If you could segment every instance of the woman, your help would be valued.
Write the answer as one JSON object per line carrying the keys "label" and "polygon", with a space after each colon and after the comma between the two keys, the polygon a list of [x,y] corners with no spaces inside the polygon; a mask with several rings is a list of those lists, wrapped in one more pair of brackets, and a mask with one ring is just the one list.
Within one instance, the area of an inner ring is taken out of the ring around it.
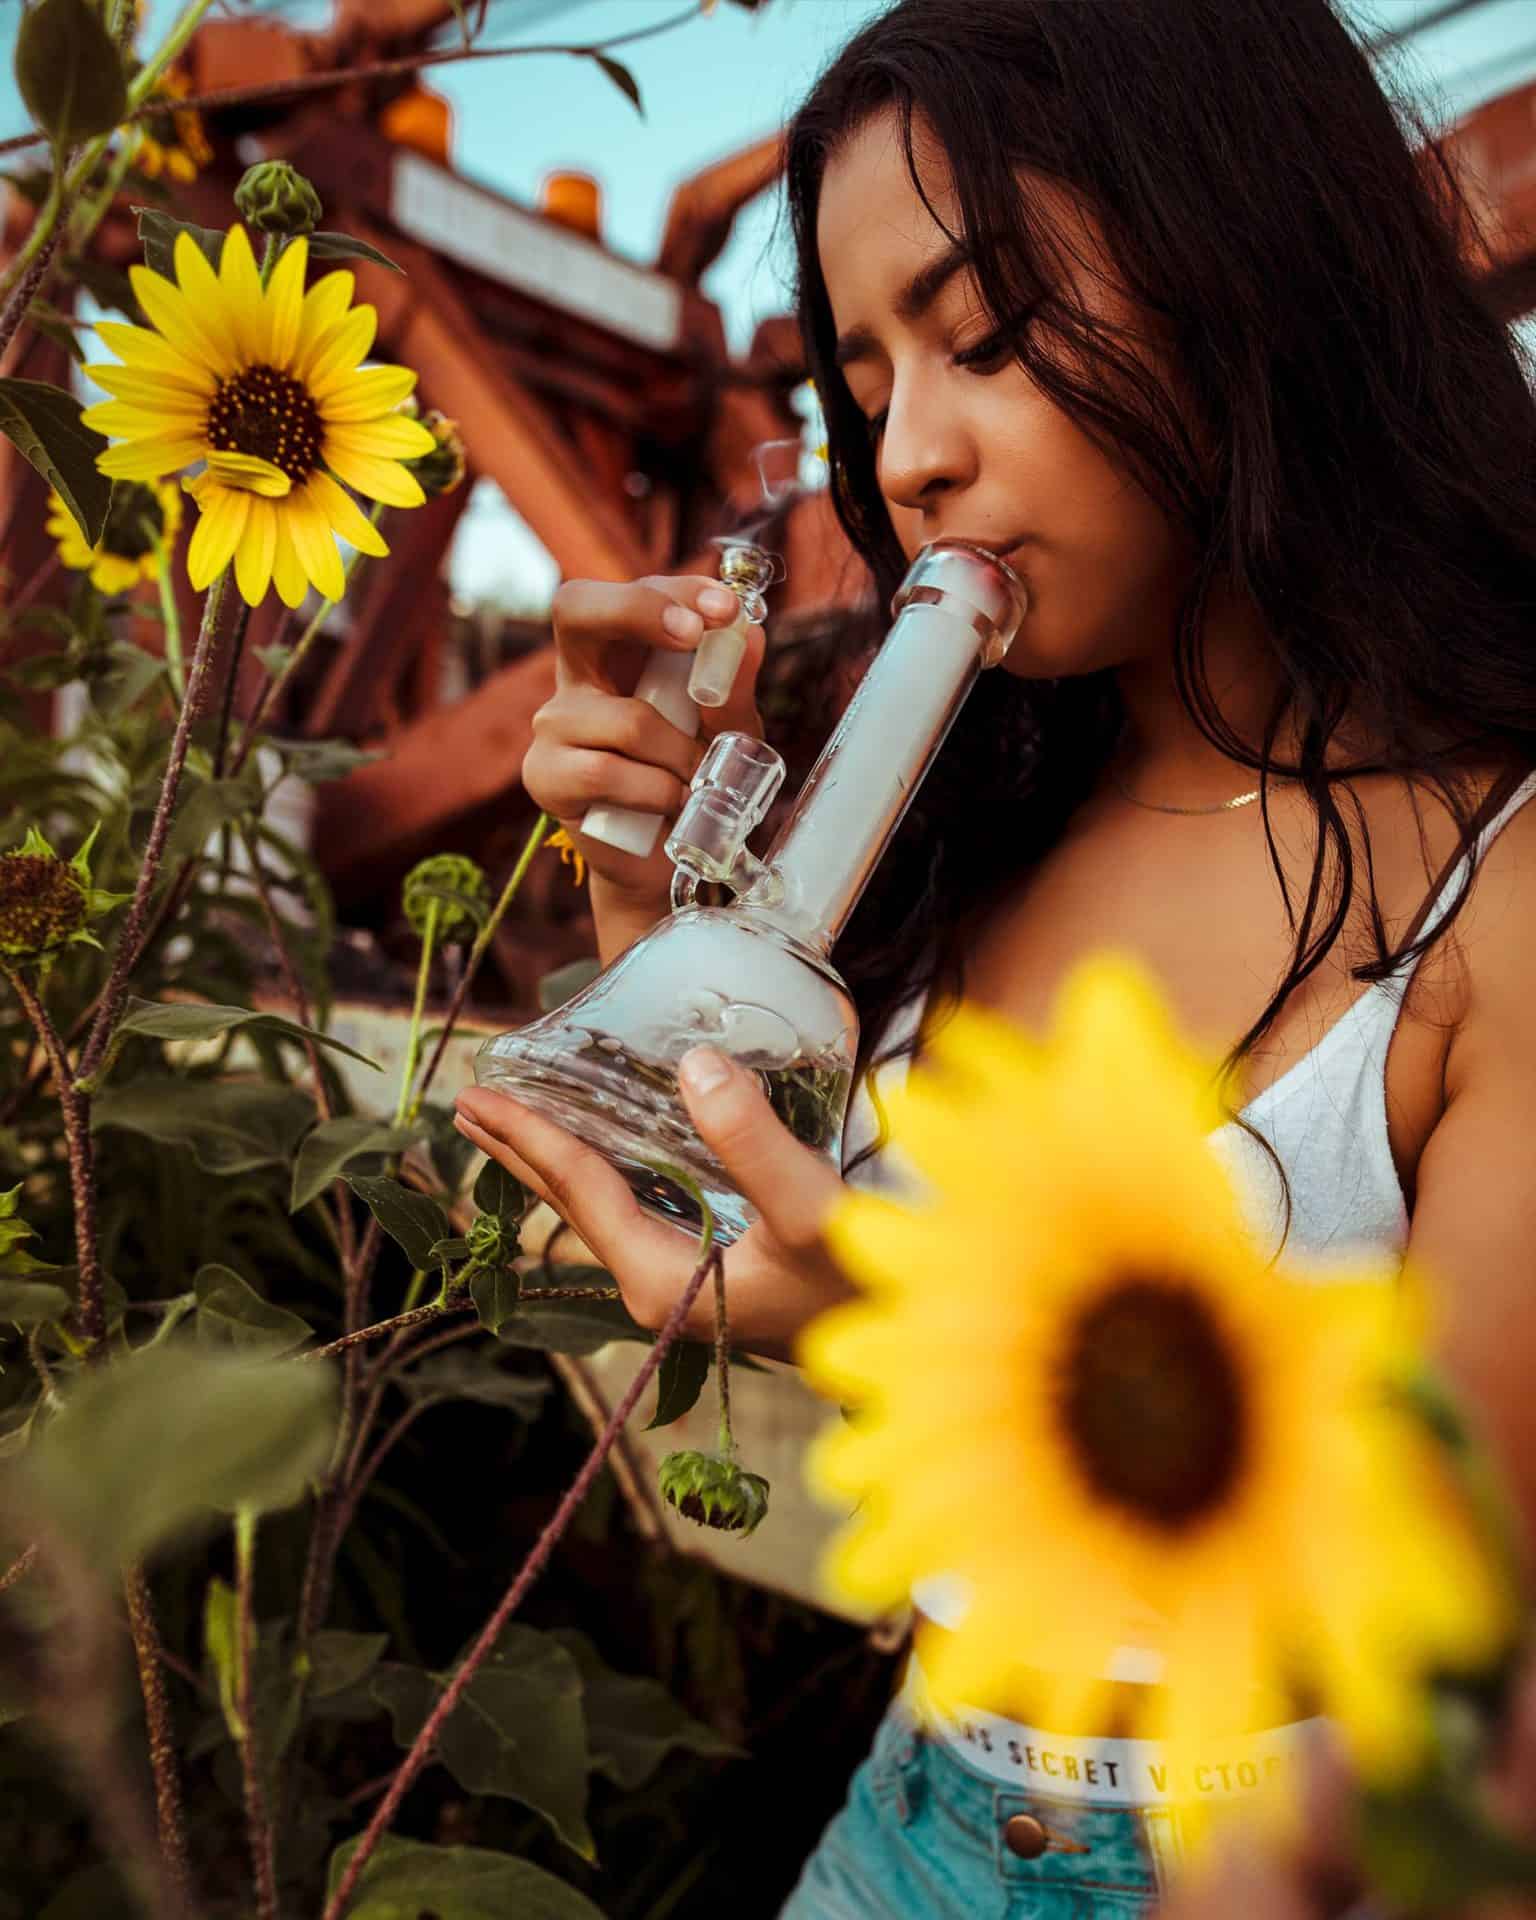
{"label": "woman", "polygon": [[[838,953],[878,1052],[903,1051],[957,992],[1038,1027],[1073,961],[1106,945],[1133,952],[1158,978],[1186,1029],[1227,1058],[1234,1123],[1217,1140],[1252,1186],[1259,1222],[1293,1250],[1410,1250],[1442,1290],[1444,1358],[1516,1475],[1536,1462],[1525,1374],[1536,1323],[1536,1007],[1525,983],[1536,919],[1536,687],[1533,403],[1517,353],[1465,267],[1459,201],[1433,163],[1416,155],[1359,46],[1323,0],[902,0],[849,43],[792,122],[786,157],[804,339],[828,418],[833,502],[882,603],[925,541],[957,534],[1005,551],[1030,588],[1030,610],[1003,670],[983,677]],[[1145,1909],[1176,1839],[1163,1812],[1080,1788],[1024,1796],[896,1706],[785,1912],[795,1920],[960,1914],[1128,1915]],[[570,829],[594,801],[674,812],[701,750],[626,694],[642,645],[690,646],[731,608],[704,581],[567,585],[555,605],[561,677],[524,769],[530,793]],[[689,1110],[763,1217],[726,1259],[736,1338],[778,1355],[844,1285],[816,1249],[838,1182],[775,1124],[746,1074],[702,1048],[683,1063]],[[613,1271],[637,1317],[658,1325],[687,1278],[691,1256],[595,1155],[511,1101],[474,1091],[459,1100],[465,1134],[550,1198]],[[666,869],[583,840],[605,960],[663,913]],[[720,723],[750,726],[755,652]]]}

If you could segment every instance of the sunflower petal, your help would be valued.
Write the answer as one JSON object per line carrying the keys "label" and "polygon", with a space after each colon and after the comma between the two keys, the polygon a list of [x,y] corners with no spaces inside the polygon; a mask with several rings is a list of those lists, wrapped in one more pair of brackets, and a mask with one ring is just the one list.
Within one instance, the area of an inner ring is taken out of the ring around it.
{"label": "sunflower petal", "polygon": [[292,491],[292,481],[289,475],[272,463],[259,456],[232,450],[214,449],[208,453],[208,471],[223,484],[271,499],[283,498]]}
{"label": "sunflower petal", "polygon": [[304,282],[308,255],[306,238],[298,237],[289,242],[273,270],[266,289],[266,310],[269,330],[267,353],[271,365],[284,370],[290,367],[299,336],[304,296]]}
{"label": "sunflower petal", "polygon": [[284,512],[277,514],[277,531],[273,567],[273,583],[282,601],[291,609],[297,609],[305,600],[309,583],[297,556]]}
{"label": "sunflower petal", "polygon": [[327,443],[325,459],[337,478],[363,495],[391,506],[414,507],[424,503],[425,494],[418,481],[396,461],[341,448],[333,448]]}
{"label": "sunflower petal", "polygon": [[345,592],[345,575],[333,534],[323,515],[307,494],[301,491],[284,506],[283,515],[299,563],[307,577],[326,599],[339,603]]}
{"label": "sunflower petal", "polygon": [[413,391],[417,383],[415,370],[393,366],[374,366],[334,377],[324,390],[310,384],[323,419],[332,423],[363,422],[387,414]]}
{"label": "sunflower petal", "polygon": [[203,457],[205,447],[202,439],[179,434],[169,434],[150,438],[120,441],[96,457],[98,471],[109,477],[130,480],[150,481],[176,471]]}
{"label": "sunflower petal", "polygon": [[377,310],[367,303],[351,309],[340,322],[318,341],[303,378],[311,392],[323,391],[338,373],[355,368],[372,346],[377,327]]}
{"label": "sunflower petal", "polygon": [[417,459],[434,450],[436,444],[429,430],[416,421],[396,414],[362,422],[326,426],[326,445],[338,445],[348,451],[389,459]]}
{"label": "sunflower petal", "polygon": [[198,323],[216,344],[223,365],[233,370],[239,359],[239,336],[225,300],[220,279],[205,254],[184,228],[176,234],[173,256],[178,284],[196,315]]}
{"label": "sunflower petal", "polygon": [[216,390],[216,384],[212,376],[184,360],[178,360],[176,371],[130,364],[97,363],[85,369],[95,384],[107,393],[124,399],[140,399],[151,405],[203,411]]}
{"label": "sunflower petal", "polygon": [[201,325],[192,306],[178,288],[162,276],[140,264],[129,268],[130,280],[137,298],[147,317],[168,343],[197,369],[203,369],[219,378],[229,371],[228,364],[218,349],[216,337]]}
{"label": "sunflower petal", "polygon": [[325,473],[318,470],[309,477],[304,490],[337,535],[361,552],[374,557],[387,557],[389,548],[374,524],[358,507],[349,494]]}
{"label": "sunflower petal", "polygon": [[355,290],[355,276],[348,270],[336,270],[323,276],[308,289],[304,299],[299,336],[292,365],[296,377],[305,378],[315,353],[347,313]]}
{"label": "sunflower petal", "polygon": [[267,334],[264,322],[264,296],[254,255],[244,225],[235,224],[227,232],[221,256],[219,275],[225,305],[235,328],[239,365],[247,367],[261,361],[267,342]]}
{"label": "sunflower petal", "polygon": [[256,497],[251,499],[246,525],[234,553],[236,580],[241,596],[253,607],[260,604],[270,584],[277,545],[277,509],[271,500]]}
{"label": "sunflower petal", "polygon": [[[159,373],[211,393],[216,383],[212,373],[189,362],[186,356],[155,331],[124,322],[100,321],[95,324],[94,331],[104,346],[116,353],[125,366],[143,371]],[[97,365],[87,364],[85,371],[94,378],[98,377]],[[108,367],[113,363],[97,363]]]}
{"label": "sunflower petal", "polygon": [[211,485],[202,490],[199,499],[201,512],[188,549],[187,564],[189,581],[195,590],[205,590],[229,562],[244,531],[248,516],[251,496],[245,492]]}

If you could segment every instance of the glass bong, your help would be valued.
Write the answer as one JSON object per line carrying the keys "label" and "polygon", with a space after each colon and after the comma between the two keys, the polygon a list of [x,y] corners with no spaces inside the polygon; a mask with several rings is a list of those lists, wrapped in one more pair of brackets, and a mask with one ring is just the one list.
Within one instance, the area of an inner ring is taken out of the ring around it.
{"label": "glass bong", "polygon": [[[982,546],[944,538],[921,549],[892,600],[892,626],[810,773],[786,823],[762,859],[746,847],[784,779],[785,764],[773,749],[745,732],[722,733],[710,744],[665,846],[674,866],[671,913],[576,995],[542,1019],[486,1041],[475,1058],[476,1081],[519,1100],[579,1136],[620,1170],[643,1208],[693,1231],[701,1223],[696,1201],[663,1167],[681,1168],[707,1197],[723,1245],[741,1236],[756,1214],[694,1129],[678,1089],[676,1064],[694,1045],[709,1044],[756,1073],[775,1112],[796,1138],[841,1168],[842,1132],[858,1046],[858,1015],[829,954],[981,670],[1003,659],[1028,609],[1025,585],[1004,561]],[[720,574],[742,603],[739,621],[706,637],[694,657],[657,652],[652,664],[665,683],[636,690],[673,718],[683,662],[695,700],[723,705],[740,656],[732,636],[761,615],[761,584],[772,577],[773,557],[744,538],[726,541]],[[582,828],[633,852],[649,852],[659,823],[654,817],[606,809]],[[697,904],[705,882],[734,896],[723,906]]]}

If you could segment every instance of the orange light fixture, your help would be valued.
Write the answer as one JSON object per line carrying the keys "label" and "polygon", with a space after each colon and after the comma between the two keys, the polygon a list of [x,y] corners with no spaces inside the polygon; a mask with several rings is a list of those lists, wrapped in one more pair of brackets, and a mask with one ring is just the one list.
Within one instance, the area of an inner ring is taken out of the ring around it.
{"label": "orange light fixture", "polygon": [[555,171],[546,176],[542,188],[540,209],[544,216],[594,240],[600,237],[602,209],[601,187],[593,176],[579,171]]}

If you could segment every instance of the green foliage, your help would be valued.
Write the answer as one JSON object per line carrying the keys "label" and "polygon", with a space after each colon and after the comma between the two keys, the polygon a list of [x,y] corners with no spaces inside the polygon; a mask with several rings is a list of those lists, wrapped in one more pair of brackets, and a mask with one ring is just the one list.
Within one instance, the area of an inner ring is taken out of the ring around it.
{"label": "green foliage", "polygon": [[264,1300],[238,1273],[222,1265],[210,1264],[197,1271],[193,1289],[196,1305],[195,1325],[198,1339],[206,1345],[275,1355],[291,1351],[311,1339],[313,1329],[299,1315]]}
{"label": "green foliage", "polygon": [[[604,1920],[600,1909],[554,1876],[525,1861],[480,1848],[437,1846],[386,1836],[365,1867],[349,1910],[350,1920],[417,1920],[429,1914],[436,1920],[525,1920]],[[337,1851],[331,1866],[329,1892],[335,1892],[356,1845],[351,1841]]]}
{"label": "green foliage", "polygon": [[643,102],[637,81],[631,71],[620,62],[607,55],[590,49],[590,56],[612,83],[631,101],[641,118],[645,117]]}
{"label": "green foliage", "polygon": [[0,378],[0,429],[27,461],[55,489],[80,528],[87,543],[94,545],[100,538],[108,516],[113,484],[96,469],[95,461],[108,442],[81,422],[82,404],[74,396],[46,383],[13,377]]}
{"label": "green foliage", "polygon": [[389,1176],[348,1173],[343,1176],[350,1187],[366,1203],[381,1227],[401,1246],[415,1269],[427,1270],[434,1266],[433,1247],[448,1236],[448,1220],[439,1202]]}
{"label": "green foliage", "polygon": [[392,1126],[361,1115],[345,1115],[320,1123],[305,1135],[294,1161],[290,1206],[295,1212],[321,1195],[348,1165],[359,1158],[399,1153],[423,1137],[423,1129],[413,1126]]}
{"label": "green foliage", "polygon": [[405,270],[379,249],[350,235],[332,232],[317,231],[309,236],[310,257],[314,260],[333,260],[362,259],[384,267],[403,276]]}
{"label": "green foliage", "polygon": [[174,251],[177,234],[186,231],[215,270],[220,264],[225,230],[205,228],[176,218],[160,209],[134,205],[145,263],[150,269],[175,282]]}
{"label": "green foliage", "polygon": [[18,88],[31,116],[62,151],[86,138],[109,131],[122,119],[127,107],[126,79],[120,54],[106,30],[97,9],[84,0],[39,0],[23,14],[17,37],[14,68]]}
{"label": "green foliage", "polygon": [[69,1391],[62,1411],[48,1422],[28,1453],[25,1465],[33,1496],[97,1566],[110,1568],[130,1562],[240,1506],[275,1511],[301,1498],[327,1458],[334,1432],[336,1381],[331,1368],[214,1353],[177,1340],[87,1371]]}
{"label": "green foliage", "polygon": [[699,1343],[680,1339],[673,1342],[663,1356],[658,1373],[658,1395],[656,1409],[647,1431],[671,1424],[688,1412],[696,1403],[708,1377],[712,1356],[710,1349]]}

